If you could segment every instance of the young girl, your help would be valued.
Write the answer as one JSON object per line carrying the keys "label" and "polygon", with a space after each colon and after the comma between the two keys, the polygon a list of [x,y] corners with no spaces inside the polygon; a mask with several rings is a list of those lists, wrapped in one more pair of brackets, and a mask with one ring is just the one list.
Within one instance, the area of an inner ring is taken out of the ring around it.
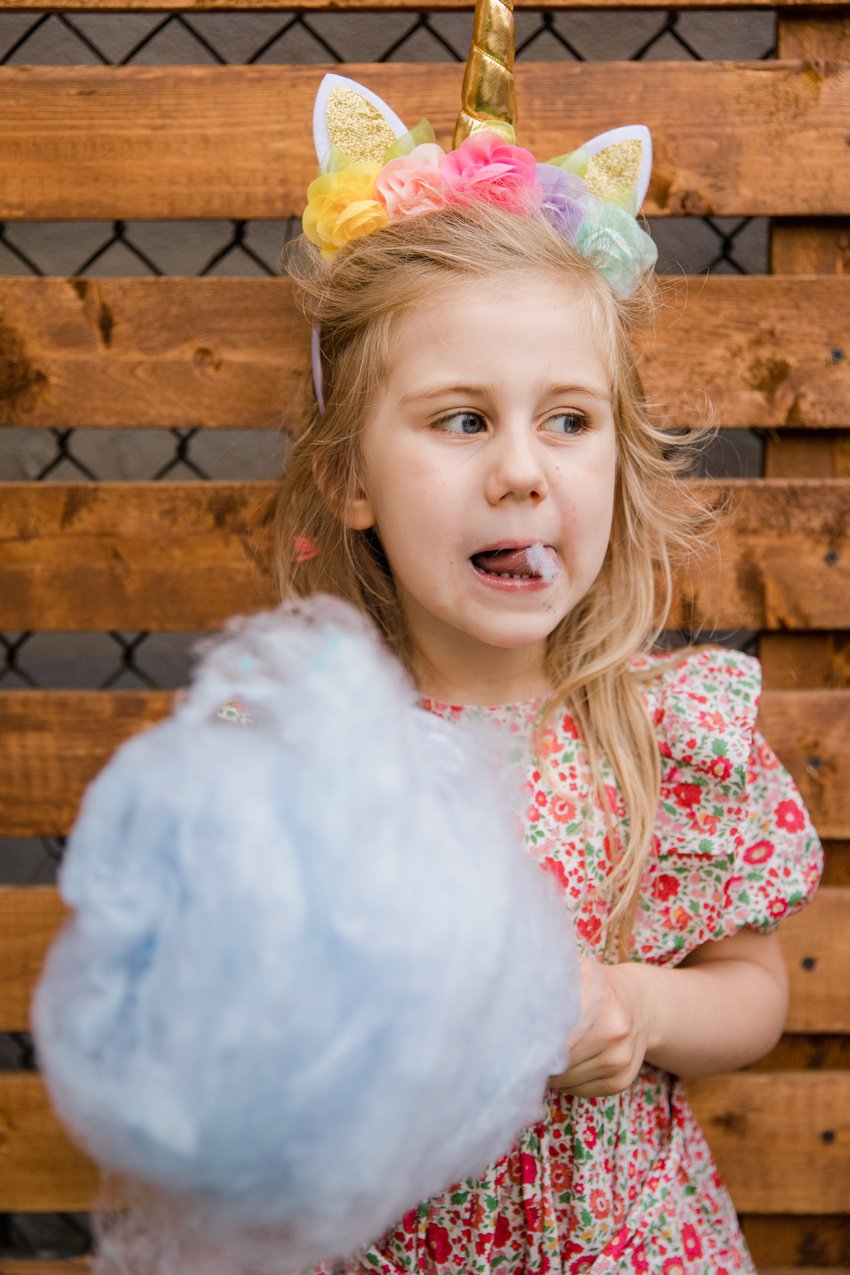
{"label": "young girl", "polygon": [[[671,597],[671,565],[696,545],[702,512],[681,481],[689,436],[659,428],[649,417],[629,343],[652,303],[651,260],[632,213],[568,182],[558,218],[531,155],[496,133],[475,133],[447,156],[414,129],[404,147],[376,162],[350,152],[311,186],[302,257],[289,260],[314,331],[315,399],[290,451],[275,513],[275,552],[281,596],[332,592],[365,609],[410,670],[429,711],[452,720],[482,719],[515,737],[517,764],[527,766],[527,850],[559,883],[582,950],[584,1016],[565,1073],[550,1078],[545,1117],[479,1177],[450,1185],[345,1262],[316,1267],[317,1272],[565,1272],[707,1275],[754,1271],[730,1200],[682,1090],[681,1078],[726,1072],[754,1062],[777,1043],[787,1011],[787,979],[775,926],[814,894],[822,852],[796,788],[756,729],[761,677],[756,659],[722,648],[655,649]],[[561,167],[566,177],[590,170],[580,155]]]}

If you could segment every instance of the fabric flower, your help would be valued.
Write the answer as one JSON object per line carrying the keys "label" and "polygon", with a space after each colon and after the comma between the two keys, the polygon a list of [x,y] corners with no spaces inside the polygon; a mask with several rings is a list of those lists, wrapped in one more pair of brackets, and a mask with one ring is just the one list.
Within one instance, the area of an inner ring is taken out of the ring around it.
{"label": "fabric flower", "polygon": [[448,198],[450,203],[461,203],[478,198],[518,212],[525,211],[530,203],[538,203],[540,194],[536,179],[537,161],[531,152],[505,142],[499,134],[489,130],[482,130],[471,133],[461,145],[443,158],[442,167],[448,189]]}
{"label": "fabric flower", "polygon": [[626,297],[633,291],[642,275],[653,267],[657,259],[657,248],[649,235],[641,229],[634,217],[618,206],[593,197],[587,206],[587,216],[578,230],[576,245],[582,256],[591,259],[607,280],[618,297]]}
{"label": "fabric flower", "polygon": [[572,242],[575,242],[577,232],[585,217],[584,203],[589,193],[586,184],[581,178],[554,165],[538,163],[536,167],[536,179],[541,191],[541,207],[551,225]]}
{"label": "fabric flower", "polygon": [[308,187],[308,203],[302,218],[302,226],[305,236],[319,247],[323,258],[330,261],[338,250],[350,242],[381,228],[388,220],[386,209],[375,198],[375,184],[382,167],[378,161],[364,161],[353,164],[346,170],[319,175]]}
{"label": "fabric flower", "polygon": [[445,190],[446,182],[441,166],[445,153],[437,143],[424,143],[417,146],[407,155],[392,159],[385,164],[376,182],[375,192],[378,199],[384,206],[391,221],[407,215],[416,215],[447,205]]}

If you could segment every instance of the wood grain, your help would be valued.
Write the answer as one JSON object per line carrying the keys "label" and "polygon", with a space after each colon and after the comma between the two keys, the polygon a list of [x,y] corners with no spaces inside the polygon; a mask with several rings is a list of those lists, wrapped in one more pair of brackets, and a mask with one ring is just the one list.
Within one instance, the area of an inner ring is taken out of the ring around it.
{"label": "wood grain", "polygon": [[[805,908],[782,923],[778,931],[789,970],[791,985],[791,1003],[786,1030],[787,1035],[819,1033],[831,1034],[850,1033],[850,1003],[846,994],[846,971],[850,966],[850,888],[822,888]],[[0,887],[0,1032],[29,1031],[29,1006],[33,990],[40,973],[46,951],[68,914],[57,890],[50,886]]]}
{"label": "wood grain", "polygon": [[[330,3],[326,0],[43,0],[3,0],[3,9],[19,12],[100,12],[116,10],[132,12],[154,12],[174,10],[189,13],[222,10],[242,12],[259,11],[286,12],[290,10],[354,12],[421,10],[421,0],[334,0]],[[665,8],[682,10],[703,9],[758,9],[769,8],[787,11],[800,7],[828,12],[842,4],[845,0],[672,0]],[[658,0],[514,0],[514,9],[548,10],[573,9],[608,10],[657,9]],[[471,0],[429,0],[428,10],[462,10],[471,8]]]}
{"label": "wood grain", "polygon": [[685,1088],[738,1210],[767,1213],[838,1213],[847,1209],[847,1184],[850,1179],[850,1072],[812,1072],[808,1073],[741,1073],[737,1075],[687,1081]]}
{"label": "wood grain", "polygon": [[[308,327],[296,308],[289,279],[172,278],[94,279],[0,278],[0,425],[44,427],[100,427],[277,429],[285,418],[297,376],[309,372]],[[685,425],[706,418],[709,400],[715,421],[722,427],[759,427],[785,431],[838,430],[850,423],[850,277],[719,277],[663,280],[663,300],[654,337],[647,333],[635,343],[645,392],[670,424]]]}
{"label": "wood grain", "polygon": [[779,1268],[787,1270],[814,1269],[823,1272],[847,1271],[850,1267],[850,1213],[829,1215],[802,1215],[779,1217],[773,1214],[746,1214],[741,1217],[742,1229],[759,1271]]}
{"label": "wood grain", "polygon": [[[278,218],[302,214],[307,186],[317,172],[308,128],[319,77],[331,67],[63,67],[0,68],[0,219]],[[565,152],[616,123],[637,119],[650,127],[654,143],[653,174],[644,214],[842,216],[850,213],[850,171],[845,140],[850,109],[850,64],[785,60],[750,62],[610,62],[518,63],[515,72],[520,110],[520,142],[543,160]],[[413,125],[422,115],[431,120],[439,140],[449,144],[461,92],[457,64],[347,64],[346,73],[373,89]]]}
{"label": "wood grain", "polygon": [[[748,1213],[840,1213],[846,1206],[846,1186],[850,1172],[850,1074],[816,1073],[745,1073],[688,1082],[687,1089],[737,1208]],[[0,1073],[0,1129],[4,1153],[0,1160],[0,1211],[85,1211],[89,1206],[98,1177],[87,1158],[68,1141],[53,1114],[39,1076],[28,1073]]]}
{"label": "wood grain", "polygon": [[[215,626],[228,615],[273,603],[274,597],[263,542],[275,484],[262,482],[52,483],[0,483],[0,631],[149,630],[189,631]],[[850,628],[850,480],[781,480],[706,481],[698,486],[709,506],[725,510],[712,549],[681,579],[669,624],[704,631],[745,628],[796,630]]]}
{"label": "wood grain", "polygon": [[[82,793],[121,742],[165,716],[171,710],[173,698],[169,692],[114,691],[110,692],[8,692],[0,694],[0,752],[5,760],[0,772],[0,831],[4,836],[63,835],[73,823]],[[30,800],[39,801],[48,798],[40,810],[30,808]]]}
{"label": "wood grain", "polygon": [[[5,760],[0,772],[0,834],[15,837],[64,835],[73,823],[82,791],[122,741],[167,714],[173,701],[168,692],[116,691],[10,691],[0,692],[0,752]],[[850,753],[846,746],[846,725],[850,702],[850,691],[797,692],[790,691],[765,694],[760,722],[799,785],[815,824],[823,837],[850,837]],[[805,724],[804,744],[798,743],[793,722]],[[810,774],[812,757],[819,758],[814,780]]]}

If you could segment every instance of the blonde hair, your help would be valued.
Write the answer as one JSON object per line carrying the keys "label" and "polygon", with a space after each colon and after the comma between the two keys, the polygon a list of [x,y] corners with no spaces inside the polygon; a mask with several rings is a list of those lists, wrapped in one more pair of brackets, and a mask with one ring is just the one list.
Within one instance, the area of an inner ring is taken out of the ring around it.
{"label": "blonde hair", "polygon": [[[647,277],[628,301],[617,298],[598,270],[540,215],[517,214],[482,202],[397,221],[349,245],[328,265],[302,237],[283,254],[303,311],[321,333],[324,409],[321,414],[311,389],[306,387],[272,515],[272,559],[277,588],[282,598],[326,590],[350,601],[370,613],[391,648],[412,669],[414,654],[388,566],[376,533],[350,530],[341,514],[361,487],[359,436],[390,366],[393,323],[458,282],[542,273],[564,279],[586,297],[588,317],[607,357],[617,438],[617,473],[613,530],[601,572],[585,596],[548,637],[546,661],[551,692],[538,717],[537,747],[545,759],[553,714],[570,711],[586,746],[590,791],[603,806],[613,867],[608,880],[610,910],[606,932],[606,956],[626,957],[659,800],[660,762],[656,739],[638,688],[644,675],[629,666],[635,655],[650,649],[659,638],[671,602],[674,567],[701,546],[709,513],[683,483],[697,440],[706,436],[707,424],[673,432],[651,421],[631,347],[633,333],[650,322],[657,305],[659,284]],[[608,765],[628,816],[619,827],[604,783]],[[318,547],[318,555],[307,561],[295,549],[306,540]]]}

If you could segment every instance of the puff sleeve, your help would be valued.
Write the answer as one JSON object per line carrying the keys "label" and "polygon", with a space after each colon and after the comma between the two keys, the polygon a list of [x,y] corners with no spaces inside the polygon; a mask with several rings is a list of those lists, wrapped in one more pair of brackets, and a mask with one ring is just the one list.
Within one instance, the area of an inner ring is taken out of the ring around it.
{"label": "puff sleeve", "polygon": [[705,942],[719,940],[747,926],[769,934],[784,917],[800,909],[815,893],[823,867],[823,850],[795,783],[755,726],[762,686],[759,661],[735,650],[707,646],[682,658],[667,655],[647,703],[655,724],[662,764],[662,781],[655,837],[640,904],[640,926],[635,938],[641,958],[674,963]]}

